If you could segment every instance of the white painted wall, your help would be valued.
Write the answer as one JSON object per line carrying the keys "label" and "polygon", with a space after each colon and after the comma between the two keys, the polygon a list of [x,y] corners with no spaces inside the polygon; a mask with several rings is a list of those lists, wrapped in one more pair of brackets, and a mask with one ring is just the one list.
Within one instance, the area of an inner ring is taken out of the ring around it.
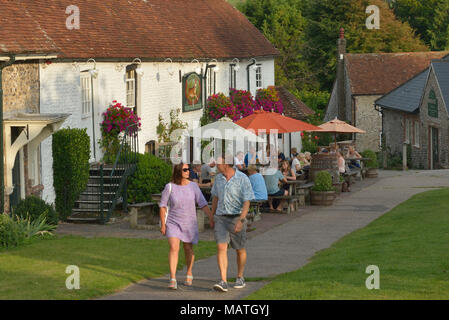
{"label": "white painted wall", "polygon": [[[142,130],[139,134],[139,146],[140,152],[144,152],[146,143],[151,140],[157,140],[156,128],[158,124],[159,112],[168,121],[170,109],[182,108],[182,84],[179,80],[179,69],[184,74],[194,71],[198,67],[198,63],[142,63],[144,74],[140,79],[140,106],[139,115],[142,119]],[[40,81],[41,85],[40,108],[40,113],[70,113],[71,115],[64,124],[62,128],[89,128],[88,133],[92,135],[91,128],[92,118],[83,118],[82,111],[80,72],[94,67],[92,63],[88,65],[82,64],[77,68],[70,63],[55,63],[48,65],[40,64]],[[117,71],[118,63],[97,63],[96,68],[99,72],[98,78],[94,80],[94,113],[96,126],[95,130],[96,140],[100,138],[100,130],[99,125],[102,120],[101,115],[113,100],[126,104],[126,85],[125,81],[126,63],[122,71]],[[53,180],[51,142],[51,137],[42,142],[42,182],[44,186],[43,199],[53,204],[55,197],[53,186]],[[217,63],[220,69],[217,75],[216,93],[221,92],[227,95],[229,94],[230,61]],[[262,64],[262,75],[263,87],[275,85],[274,64],[273,58],[259,60],[256,62]],[[247,90],[247,75],[246,66],[253,61],[240,61],[240,69],[237,73],[236,88]],[[191,129],[195,121],[199,121],[202,115],[202,110],[181,113],[181,120],[187,122]],[[255,95],[255,70],[250,67],[251,91]],[[101,160],[101,153],[97,145],[97,160]],[[173,68],[174,72],[171,76],[168,71],[169,66]],[[204,71],[206,63],[201,64]]]}

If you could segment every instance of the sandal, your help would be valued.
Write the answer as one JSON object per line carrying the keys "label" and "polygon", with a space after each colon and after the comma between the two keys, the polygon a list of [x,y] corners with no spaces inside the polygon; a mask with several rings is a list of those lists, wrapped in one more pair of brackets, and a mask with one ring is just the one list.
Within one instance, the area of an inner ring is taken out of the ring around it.
{"label": "sandal", "polygon": [[168,288],[174,290],[178,289],[177,288],[177,280],[175,279],[170,279],[170,282]]}
{"label": "sandal", "polygon": [[185,286],[192,286],[193,278],[193,276],[188,275],[187,274],[186,279],[184,283]]}

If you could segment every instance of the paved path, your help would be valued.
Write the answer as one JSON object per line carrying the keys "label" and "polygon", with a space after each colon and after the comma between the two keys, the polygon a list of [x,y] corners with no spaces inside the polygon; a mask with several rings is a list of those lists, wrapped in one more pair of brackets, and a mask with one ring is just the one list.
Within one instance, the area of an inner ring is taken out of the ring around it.
{"label": "paved path", "polygon": [[[260,277],[265,278],[295,270],[305,265],[312,256],[318,251],[329,247],[332,243],[355,230],[365,226],[397,205],[414,195],[438,187],[449,187],[449,170],[429,171],[417,171],[413,170],[408,172],[396,171],[381,171],[378,179],[372,180],[359,191],[355,190],[350,193],[342,194],[332,207],[310,207],[301,215],[283,224],[252,237],[247,243],[248,261],[245,273],[246,278]],[[188,289],[180,284],[178,292],[166,289],[168,282],[168,276],[156,279],[146,280],[130,286],[122,291],[102,299],[131,299],[172,300],[181,299],[186,300],[241,299],[265,285],[268,281],[248,282],[246,288],[240,290],[232,289],[232,282],[230,290],[226,293],[214,292],[211,288],[219,277],[216,256],[196,262],[194,269],[194,287]],[[228,276],[235,277],[236,273],[235,253],[230,249]],[[178,273],[178,282],[182,283],[185,270]]]}

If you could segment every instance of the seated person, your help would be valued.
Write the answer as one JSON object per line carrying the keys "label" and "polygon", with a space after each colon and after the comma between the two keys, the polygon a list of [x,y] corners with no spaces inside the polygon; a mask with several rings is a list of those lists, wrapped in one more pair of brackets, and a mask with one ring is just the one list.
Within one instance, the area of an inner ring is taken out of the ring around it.
{"label": "seated person", "polygon": [[311,153],[307,151],[307,152],[304,153],[306,161],[307,160],[310,166],[312,159]]}
{"label": "seated person", "polygon": [[253,191],[255,196],[255,200],[267,200],[268,198],[267,187],[266,189],[265,181],[263,177],[260,173],[257,172],[257,169],[255,165],[250,165],[248,168],[248,176],[252,186]]}
{"label": "seated person", "polygon": [[[267,192],[269,196],[287,196],[289,191],[282,189],[279,188],[279,183],[282,182],[286,184],[287,180],[284,176],[279,170],[275,170],[272,174],[268,175],[264,175],[264,178],[267,189]],[[276,211],[281,212],[284,204],[285,200],[281,200],[277,206]],[[273,204],[273,201],[269,199],[269,205],[271,210],[274,210],[273,205],[275,205],[276,207],[276,203]],[[274,200],[274,202],[277,202],[277,200]]]}
{"label": "seated person", "polygon": [[[286,179],[287,180],[296,180],[296,176],[295,171],[292,167],[291,169],[289,162],[286,160],[285,160],[281,162],[281,165],[280,170]],[[289,190],[289,185],[285,183],[281,187],[285,190]]]}
{"label": "seated person", "polygon": [[296,172],[294,173],[300,174],[301,172],[302,167],[301,166],[300,159],[299,161],[298,157],[294,157],[292,161],[291,168],[292,166],[292,169]]}
{"label": "seated person", "polygon": [[286,158],[284,154],[280,151],[278,153],[278,163],[280,163],[285,160],[286,160]]}
{"label": "seated person", "polygon": [[294,159],[298,155],[297,148],[293,147],[295,148],[291,148],[291,154],[290,152],[291,156],[290,154],[290,160]]}
{"label": "seated person", "polygon": [[203,164],[201,168],[200,181],[201,184],[207,183],[211,182],[212,178],[212,176],[215,176],[216,170],[216,164],[214,159],[212,157],[209,162],[210,163]]}
{"label": "seated person", "polygon": [[210,187],[212,186],[211,182],[205,183],[200,183],[201,170],[202,168],[201,164],[192,164],[189,169],[189,180],[198,184],[199,187]]}
{"label": "seated person", "polygon": [[337,151],[338,161],[339,174],[340,173],[345,173],[346,171],[345,159],[340,151]]}
{"label": "seated person", "polygon": [[237,152],[236,157],[234,159],[234,168],[240,170],[240,171],[244,169],[246,167],[244,161],[244,155],[242,151],[238,151],[240,152]]}
{"label": "seated person", "polygon": [[354,146],[349,146],[346,154],[346,158],[351,159],[348,164],[350,169],[355,168],[361,168],[360,162],[361,161],[356,159],[360,159],[363,157],[355,150]]}
{"label": "seated person", "polygon": [[298,156],[298,158],[300,162],[301,167],[303,168],[307,166],[311,167],[310,166],[310,164],[307,160],[304,153],[300,153]]}
{"label": "seated person", "polygon": [[256,164],[256,159],[258,159],[258,154],[257,156],[256,151],[254,147],[250,147],[249,151],[246,155],[244,159],[244,163],[247,168],[250,164]]}

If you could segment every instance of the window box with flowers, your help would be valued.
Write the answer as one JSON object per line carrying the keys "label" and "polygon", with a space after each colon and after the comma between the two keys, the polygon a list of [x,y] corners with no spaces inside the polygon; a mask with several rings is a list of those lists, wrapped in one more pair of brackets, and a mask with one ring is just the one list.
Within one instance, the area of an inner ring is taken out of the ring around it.
{"label": "window box with flowers", "polygon": [[104,154],[103,161],[108,164],[112,164],[115,160],[117,154],[120,148],[120,139],[125,133],[128,128],[128,132],[134,132],[134,130],[139,130],[141,126],[140,119],[134,112],[132,108],[125,107],[120,103],[114,100],[103,115],[103,120],[101,124],[101,133],[102,137],[99,141],[100,146],[103,150]]}

